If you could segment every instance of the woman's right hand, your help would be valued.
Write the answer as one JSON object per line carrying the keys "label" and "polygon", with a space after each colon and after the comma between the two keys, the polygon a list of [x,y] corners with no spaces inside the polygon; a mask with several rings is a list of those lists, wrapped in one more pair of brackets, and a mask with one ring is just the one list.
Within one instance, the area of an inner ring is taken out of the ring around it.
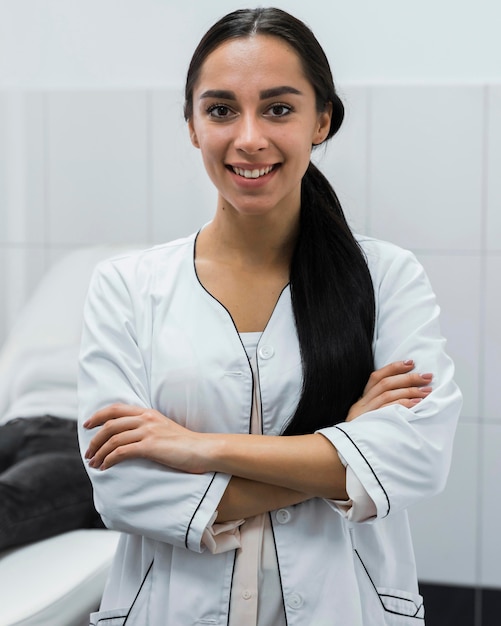
{"label": "woman's right hand", "polygon": [[364,413],[393,404],[399,404],[407,408],[412,408],[431,393],[432,389],[431,384],[433,377],[432,373],[419,374],[411,371],[416,367],[413,360],[395,362],[374,371],[370,376],[362,396],[350,409],[346,421],[351,421]]}

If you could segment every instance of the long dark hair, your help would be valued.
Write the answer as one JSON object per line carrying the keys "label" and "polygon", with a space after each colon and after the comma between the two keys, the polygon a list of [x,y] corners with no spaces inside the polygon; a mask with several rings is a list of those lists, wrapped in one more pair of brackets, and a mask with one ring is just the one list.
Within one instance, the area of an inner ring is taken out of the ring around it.
{"label": "long dark hair", "polygon": [[[374,367],[372,347],[375,319],[375,309],[373,285],[365,258],[347,223],[338,199],[331,185],[311,161],[302,181],[300,229],[290,268],[290,283],[293,308],[303,367],[303,387],[298,405],[283,433],[287,435],[304,434],[344,421],[351,405],[359,398]],[[298,53],[304,71],[315,91],[317,111],[321,112],[332,106],[331,125],[327,139],[331,138],[340,127],[344,116],[344,107],[336,92],[329,64],[324,52],[311,30],[303,22],[276,7],[233,11],[221,19],[205,34],[195,51],[188,70],[185,92],[184,119],[189,120],[193,114],[193,91],[205,60],[218,46],[229,39],[263,34],[282,38]]]}

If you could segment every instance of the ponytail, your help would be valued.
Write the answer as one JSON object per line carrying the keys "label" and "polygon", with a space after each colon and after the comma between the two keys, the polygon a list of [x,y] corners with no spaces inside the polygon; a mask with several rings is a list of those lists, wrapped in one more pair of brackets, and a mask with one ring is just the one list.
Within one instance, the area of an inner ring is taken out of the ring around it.
{"label": "ponytail", "polygon": [[305,434],[344,421],[351,406],[361,395],[374,366],[372,348],[375,319],[375,305],[372,281],[365,258],[346,221],[338,199],[329,182],[311,162],[303,179],[299,238],[292,258],[290,282],[293,308],[300,347],[303,369],[303,383],[301,396],[296,410],[282,434],[289,435]]}

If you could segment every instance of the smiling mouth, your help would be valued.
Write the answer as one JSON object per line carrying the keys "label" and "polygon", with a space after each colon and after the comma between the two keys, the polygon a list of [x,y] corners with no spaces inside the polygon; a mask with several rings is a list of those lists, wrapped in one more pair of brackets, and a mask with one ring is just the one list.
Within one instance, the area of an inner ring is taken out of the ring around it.
{"label": "smiling mouth", "polygon": [[273,171],[277,166],[273,165],[265,168],[255,169],[245,169],[237,167],[229,166],[228,167],[231,171],[240,176],[247,179],[257,179],[266,175]]}

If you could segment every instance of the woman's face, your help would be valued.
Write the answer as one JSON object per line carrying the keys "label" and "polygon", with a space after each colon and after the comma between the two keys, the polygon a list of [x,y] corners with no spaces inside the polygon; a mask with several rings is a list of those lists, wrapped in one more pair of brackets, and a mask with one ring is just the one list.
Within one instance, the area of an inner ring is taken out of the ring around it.
{"label": "woman's face", "polygon": [[297,215],[300,207],[301,180],[309,164],[312,144],[321,143],[327,136],[330,124],[330,111],[317,112],[314,89],[304,74],[299,56],[288,44],[278,37],[258,35],[250,37],[229,40],[218,47],[205,60],[193,92],[193,114],[189,122],[192,143],[201,150],[206,170],[218,190],[220,207],[245,215],[261,215],[278,211]]}

